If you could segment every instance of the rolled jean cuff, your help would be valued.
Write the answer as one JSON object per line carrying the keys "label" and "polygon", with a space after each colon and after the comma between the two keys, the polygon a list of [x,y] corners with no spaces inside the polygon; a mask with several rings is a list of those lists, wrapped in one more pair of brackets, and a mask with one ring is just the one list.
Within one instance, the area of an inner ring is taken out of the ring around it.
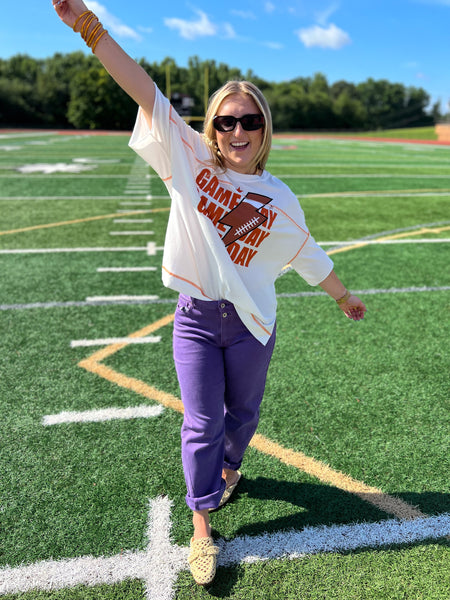
{"label": "rolled jean cuff", "polygon": [[226,484],[225,480],[221,478],[221,484],[219,490],[211,494],[202,497],[196,498],[192,498],[188,495],[186,495],[186,502],[188,506],[191,510],[198,511],[218,507],[223,494],[225,490]]}
{"label": "rolled jean cuff", "polygon": [[235,471],[239,470],[240,466],[241,468],[242,461],[238,462],[240,463],[235,462],[231,463],[231,462],[224,461],[223,466],[224,469]]}

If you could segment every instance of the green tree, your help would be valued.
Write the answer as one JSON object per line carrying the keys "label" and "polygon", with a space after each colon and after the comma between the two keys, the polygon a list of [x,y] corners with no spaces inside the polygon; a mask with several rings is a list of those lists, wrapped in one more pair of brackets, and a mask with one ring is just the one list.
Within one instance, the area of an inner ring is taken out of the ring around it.
{"label": "green tree", "polygon": [[333,103],[333,111],[336,118],[335,124],[337,129],[362,129],[367,118],[367,111],[360,100],[351,96],[348,90],[344,89],[342,91]]}
{"label": "green tree", "polygon": [[266,96],[272,111],[274,129],[283,131],[307,128],[309,121],[311,108],[309,99],[309,95],[305,93],[304,88],[292,82],[273,85],[271,89],[266,91]]}
{"label": "green tree", "polygon": [[70,125],[67,116],[68,107],[70,100],[70,95],[71,83],[73,79],[80,70],[83,70],[84,66],[89,64],[88,59],[81,51],[67,54],[62,54],[58,53],[44,62],[43,67],[38,74],[36,84],[36,93],[39,100],[39,110],[42,122],[45,126],[54,127],[66,127]]}
{"label": "green tree", "polygon": [[42,61],[38,61],[26,55],[19,54],[6,61],[2,61],[0,65],[0,121],[3,125],[12,126],[22,125],[31,126],[38,124],[40,120],[39,115],[39,104],[36,92],[36,83],[38,75],[42,65]]}
{"label": "green tree", "polygon": [[[129,129],[134,122],[136,111],[135,103],[120,89],[93,55],[75,52],[68,54],[57,54],[44,60],[39,60],[20,54],[5,60],[0,59],[0,124],[8,126],[28,126],[63,127],[70,125],[81,128]],[[389,127],[428,125],[441,118],[438,104],[429,109],[430,98],[425,90],[383,80],[370,79],[357,85],[340,80],[330,85],[323,73],[315,73],[313,77],[298,77],[288,82],[267,82],[250,70],[245,75],[245,79],[252,81],[264,92],[273,110],[274,129],[379,129]],[[179,67],[173,58],[167,57],[160,63],[140,59],[139,63],[149,74],[164,93],[188,95],[194,100],[192,115],[203,116],[205,108],[205,98],[230,79],[244,79],[241,70],[213,60],[202,61],[197,55],[189,58],[187,67]]]}
{"label": "green tree", "polygon": [[137,107],[135,103],[114,81],[103,67],[96,61],[90,67],[77,72],[71,83],[70,90],[70,100],[68,108],[68,119],[76,128],[85,129],[117,129],[127,130],[131,128],[135,119]]}

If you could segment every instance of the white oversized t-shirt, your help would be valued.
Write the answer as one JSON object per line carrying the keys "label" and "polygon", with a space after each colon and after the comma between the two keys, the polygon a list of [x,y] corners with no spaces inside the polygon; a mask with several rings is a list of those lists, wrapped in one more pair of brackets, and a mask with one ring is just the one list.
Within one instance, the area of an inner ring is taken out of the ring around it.
{"label": "white oversized t-shirt", "polygon": [[162,277],[165,286],[184,294],[203,300],[216,300],[225,299],[233,303],[243,323],[261,343],[266,344],[274,328],[276,313],[275,281],[283,267],[289,264],[311,285],[316,285],[325,279],[334,267],[332,261],[313,239],[306,226],[303,212],[296,197],[285,184],[266,171],[259,175],[244,175],[231,170],[222,171],[213,166],[210,149],[202,136],[183,121],[157,87],[151,130],[140,108],[129,145],[158,173],[165,184],[172,200],[163,254]]}

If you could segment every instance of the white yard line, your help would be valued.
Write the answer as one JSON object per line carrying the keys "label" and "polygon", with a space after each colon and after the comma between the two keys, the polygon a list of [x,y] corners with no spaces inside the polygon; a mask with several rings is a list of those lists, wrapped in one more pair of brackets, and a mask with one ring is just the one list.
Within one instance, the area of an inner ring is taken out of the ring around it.
{"label": "white yard line", "polygon": [[[113,201],[129,200],[128,196],[121,195],[113,196],[99,195],[93,196],[86,196],[82,195],[72,196],[60,196],[56,195],[48,196],[39,196],[33,195],[32,197],[28,196],[0,196],[0,201],[28,201],[51,200],[93,200],[97,201],[102,200]],[[168,195],[166,196],[159,196],[156,198],[165,199],[170,199]],[[146,194],[136,194],[136,197],[142,198]]]}
{"label": "white yard line", "polygon": [[[427,286],[417,287],[411,286],[413,287],[399,288],[390,288],[384,289],[380,288],[376,288],[360,290],[352,290],[353,294],[364,296],[369,295],[392,294],[397,294],[433,292],[437,292],[450,291],[450,286],[439,286],[431,287]],[[294,292],[292,293],[281,293],[277,294],[277,298],[302,297],[327,296],[326,292]]]}
{"label": "white yard line", "polygon": [[[0,311],[15,310],[41,309],[62,308],[94,306],[100,306],[116,304],[176,304],[178,298],[160,298],[156,296],[110,296],[100,297],[87,298],[85,301],[47,302],[43,302],[16,304],[0,304]],[[383,289],[378,288],[359,290],[353,290],[355,294],[363,296],[367,295],[398,294],[430,293],[450,291],[450,286],[423,286],[421,287],[393,288]],[[322,296],[327,296],[326,292],[318,291],[307,291],[305,292],[281,293],[277,294],[277,298],[304,298]]]}
{"label": "white yard line", "polygon": [[146,235],[144,236],[154,235],[154,231],[139,231],[135,230],[137,231],[118,231],[110,232],[111,237],[112,236],[135,236]]}
{"label": "white yard line", "polygon": [[145,206],[149,207],[153,204],[149,201],[142,202],[136,201],[131,201],[127,202],[122,202],[121,201],[120,206]]}
{"label": "white yard line", "polygon": [[[417,162],[413,160],[411,162],[397,163],[395,161],[382,163],[374,161],[369,163],[358,163],[354,162],[352,168],[367,168],[371,169],[384,168],[394,169],[396,168],[407,169],[407,168],[416,170],[421,169],[442,169],[449,168],[448,158],[441,161],[434,159],[432,163]],[[280,162],[269,159],[269,164],[272,170],[280,167],[291,168],[289,167],[302,168],[306,167],[321,168],[349,168],[348,162],[302,162]],[[416,156],[413,157],[415,160]]]}
{"label": "white yard line", "polygon": [[152,219],[116,219],[112,222],[115,224],[142,224],[146,223],[147,224],[152,223],[155,221]]}
{"label": "white yard line", "polygon": [[[109,247],[87,248],[89,247],[80,248],[76,247],[72,248],[10,249],[6,249],[0,250],[0,254],[41,254],[64,253],[101,252],[134,252],[139,251],[146,252],[150,255],[155,255],[157,250],[163,250],[162,246],[157,248],[155,242],[149,242],[147,246],[143,247]],[[319,241],[318,244],[324,246],[342,246],[365,243],[364,245],[407,244],[450,243],[450,238],[419,238],[417,239],[385,240],[371,240],[365,239],[341,241]],[[149,235],[154,232],[136,232],[142,235]],[[133,235],[133,231],[126,233],[120,233],[123,235]]]}
{"label": "white yard line", "polygon": [[340,179],[403,179],[434,179],[450,179],[450,174],[388,174],[384,173],[380,174],[361,174],[351,173],[345,174],[339,173],[341,174],[283,174],[279,176],[282,179]]}
{"label": "white yard line", "polygon": [[0,311],[13,310],[22,310],[43,309],[62,308],[85,307],[98,307],[116,305],[128,305],[151,304],[176,304],[176,298],[170,298],[162,299],[157,297],[157,299],[143,299],[146,297],[137,297],[133,298],[129,297],[123,300],[111,300],[110,296],[104,300],[76,301],[65,301],[40,302],[17,304],[0,304]]}
{"label": "white yard line", "polygon": [[96,272],[103,273],[114,273],[135,272],[153,272],[157,271],[157,267],[99,267]]}
{"label": "white yard line", "polygon": [[96,252],[104,253],[105,252],[145,252],[148,250],[147,246],[143,247],[94,247],[90,248],[86,247],[78,248],[77,247],[71,248],[59,248],[37,249],[22,249],[0,250],[0,254],[42,254],[65,253],[73,253]]}
{"label": "white yard line", "polygon": [[322,241],[316,242],[322,246],[344,246],[348,245],[364,243],[366,245],[374,245],[397,244],[411,244],[444,243],[450,243],[450,238],[421,238],[419,239],[409,239],[387,240],[356,240],[348,242],[349,241]]}
{"label": "white yard line", "polygon": [[309,198],[316,198],[318,199],[323,198],[327,199],[334,198],[337,200],[340,198],[357,197],[366,198],[391,197],[437,197],[435,196],[443,197],[450,196],[450,192],[446,191],[442,192],[437,189],[436,191],[419,192],[405,192],[392,190],[386,192],[382,190],[378,191],[348,192],[325,192],[310,194],[297,194],[296,197],[300,199]]}
{"label": "white yard line", "polygon": [[[148,544],[144,551],[127,551],[111,557],[96,557],[88,556],[62,560],[49,560],[15,568],[5,567],[0,569],[0,595],[23,593],[33,590],[49,591],[70,588],[80,585],[92,586],[117,584],[128,579],[145,581],[147,600],[172,600],[175,596],[175,583],[179,573],[188,569],[187,560],[189,549],[172,543],[170,536],[171,528],[171,501],[164,496],[150,501],[147,536]],[[417,543],[422,541],[443,539],[450,534],[450,515],[445,513],[440,515],[410,520],[395,519],[371,523],[329,526],[307,527],[301,531],[292,530],[257,536],[241,536],[229,541],[222,539],[216,541],[220,551],[218,562],[219,568],[272,560],[288,559],[295,560],[322,553],[352,551],[362,549],[375,549],[393,545]]]}
{"label": "white yard line", "polygon": [[[81,179],[127,179],[129,175],[111,174],[106,175],[102,174],[94,174],[78,173],[74,174],[58,173],[58,179],[73,179],[77,181]],[[0,178],[11,179],[15,179],[15,178],[23,180],[25,174],[19,174],[13,173],[11,174],[2,174]],[[39,174],[35,173],[27,173],[25,178],[30,179],[34,178],[39,179],[45,179],[47,174],[41,173]],[[15,169],[16,165],[4,167],[5,166],[0,167],[2,169],[8,168],[9,169]]]}

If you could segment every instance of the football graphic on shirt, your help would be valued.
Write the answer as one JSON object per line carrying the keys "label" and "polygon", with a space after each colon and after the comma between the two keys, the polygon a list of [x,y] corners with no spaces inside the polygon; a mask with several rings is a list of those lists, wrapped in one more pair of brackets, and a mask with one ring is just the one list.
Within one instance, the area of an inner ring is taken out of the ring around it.
{"label": "football graphic on shirt", "polygon": [[259,212],[262,207],[269,203],[272,199],[266,196],[249,192],[243,200],[232,210],[220,219],[219,223],[226,225],[231,229],[222,237],[223,243],[227,246],[241,238],[261,225],[267,220],[266,216]]}

